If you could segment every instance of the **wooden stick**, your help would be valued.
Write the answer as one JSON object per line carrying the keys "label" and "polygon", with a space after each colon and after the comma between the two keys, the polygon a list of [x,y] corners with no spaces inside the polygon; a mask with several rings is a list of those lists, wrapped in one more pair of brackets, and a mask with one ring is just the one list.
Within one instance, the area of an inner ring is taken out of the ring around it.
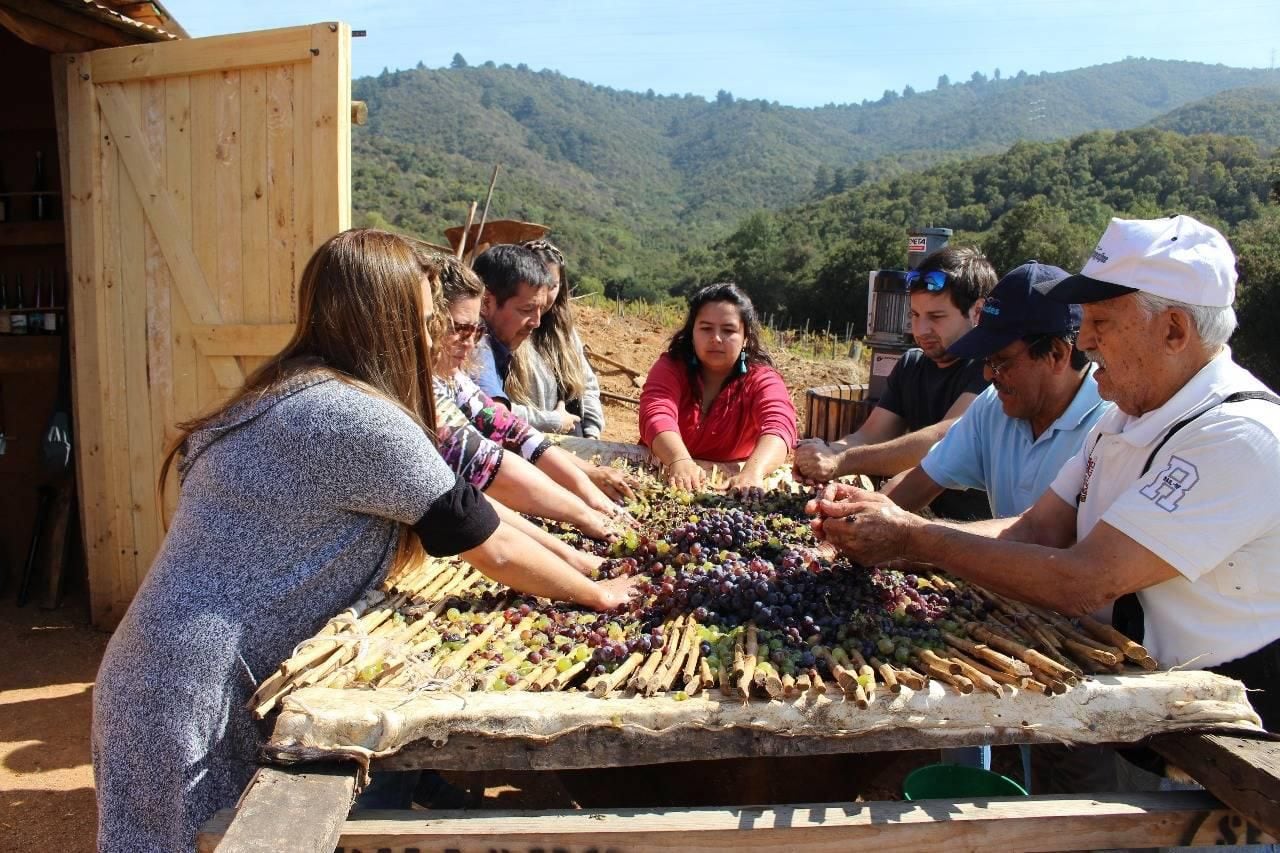
{"label": "wooden stick", "polygon": [[646,375],[640,371],[623,363],[603,355],[595,352],[588,347],[584,347],[584,352],[588,359],[601,362],[618,369],[631,376],[639,378]]}
{"label": "wooden stick", "polygon": [[754,623],[748,623],[743,658],[743,671],[737,682],[737,692],[741,698],[746,699],[750,697],[750,686],[754,677],[757,662],[758,644],[757,628]]}
{"label": "wooden stick", "polygon": [[495,163],[486,196],[476,239],[473,245],[476,246],[480,245],[489,210],[490,204],[499,170],[499,164]]}
{"label": "wooden stick", "polygon": [[976,688],[984,690],[998,697],[1003,697],[1004,693],[999,683],[981,669],[957,657],[946,659],[950,663],[958,665],[961,675],[970,680]]}
{"label": "wooden stick", "polygon": [[970,635],[1008,654],[1015,656],[1032,667],[1068,684],[1074,684],[1078,679],[1075,673],[1069,668],[1037,651],[1006,637],[1002,636],[975,622],[969,622],[965,627]]}
{"label": "wooden stick", "polygon": [[962,694],[967,695],[973,692],[974,686],[973,682],[965,676],[953,673],[945,666],[937,665],[925,659],[918,653],[914,657],[916,661],[925,671],[929,675],[952,686]]}
{"label": "wooden stick", "polygon": [[[661,667],[656,675],[646,687],[645,695],[649,696],[656,692],[669,690],[677,677],[682,671],[684,661],[692,650],[696,655],[696,649],[691,648],[692,644],[698,633],[696,623],[690,618],[684,630],[680,644],[673,656]],[[696,666],[696,657],[693,662]]]}
{"label": "wooden stick", "polygon": [[634,405],[639,405],[640,401],[639,398],[632,397],[620,394],[601,389],[598,394],[603,398]]}
{"label": "wooden stick", "polygon": [[1020,682],[1020,678],[1007,672],[992,667],[954,648],[949,651],[947,656],[961,663],[982,673],[992,680],[998,683],[1016,686]]}
{"label": "wooden stick", "polygon": [[859,684],[864,689],[867,702],[871,703],[875,701],[875,672],[868,664],[859,651],[855,649],[848,652],[849,658],[857,671]]}
{"label": "wooden stick", "polygon": [[896,677],[898,681],[913,691],[924,690],[927,684],[927,680],[925,676],[910,667],[903,667],[896,670]]}
{"label": "wooden stick", "polygon": [[718,668],[718,681],[720,690],[723,695],[728,696],[732,695],[732,684],[730,671],[727,668],[722,658]]}
{"label": "wooden stick", "polygon": [[811,682],[810,689],[816,695],[823,695],[828,691],[825,683],[821,677],[818,668],[814,667],[810,669],[808,674]]}
{"label": "wooden stick", "polygon": [[470,228],[473,222],[477,206],[477,202],[473,201],[470,205],[466,221],[459,244],[456,250],[456,257],[460,260],[464,257],[470,232]]}
{"label": "wooden stick", "polygon": [[929,665],[943,669],[953,674],[962,674],[962,667],[958,662],[942,658],[931,650],[926,648],[921,648],[916,651],[916,656]]}
{"label": "wooden stick", "polygon": [[580,661],[563,672],[558,673],[551,681],[548,688],[553,691],[558,691],[562,689],[574,678],[586,668],[588,661]]}
{"label": "wooden stick", "polygon": [[641,652],[634,652],[616,669],[612,672],[600,677],[592,688],[592,695],[598,698],[604,698],[623,685],[632,672],[645,660],[645,654]]}
{"label": "wooden stick", "polygon": [[811,689],[812,683],[809,673],[803,671],[795,679],[796,690],[800,694],[808,693]]}
{"label": "wooden stick", "polygon": [[710,666],[706,657],[700,657],[698,663],[698,672],[686,682],[685,690],[690,695],[695,695],[705,688],[709,690],[715,683],[715,677],[711,670]]}
{"label": "wooden stick", "polygon": [[1144,669],[1152,671],[1158,667],[1157,663],[1143,646],[1135,642],[1112,627],[1099,622],[1087,616],[1081,616],[1078,620],[1082,629],[1089,635],[1099,640],[1121,649],[1126,658],[1136,663]]}
{"label": "wooden stick", "polygon": [[1112,653],[1088,644],[1080,643],[1067,637],[1064,641],[1064,648],[1086,661],[1092,661],[1107,667],[1113,667],[1121,663],[1123,659]]}
{"label": "wooden stick", "polygon": [[943,632],[943,640],[954,649],[965,653],[974,658],[983,660],[987,665],[1016,677],[1028,677],[1032,675],[1030,667],[1021,661],[1002,654],[986,645],[975,643],[967,639]]}
{"label": "wooden stick", "polygon": [[886,663],[880,661],[873,656],[870,660],[870,664],[879,674],[886,686],[892,694],[899,694],[903,686],[899,683],[893,668]]}
{"label": "wooden stick", "polygon": [[797,695],[797,679],[792,675],[788,673],[783,673],[781,679],[783,695],[786,698],[791,698]]}

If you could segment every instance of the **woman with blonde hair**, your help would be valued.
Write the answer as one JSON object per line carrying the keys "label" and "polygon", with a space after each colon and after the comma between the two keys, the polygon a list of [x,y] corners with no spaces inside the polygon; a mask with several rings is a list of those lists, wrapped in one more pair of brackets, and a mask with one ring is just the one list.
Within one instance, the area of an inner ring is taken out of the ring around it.
{"label": "woman with blonde hair", "polygon": [[297,326],[290,343],[249,377],[241,390],[214,411],[183,425],[180,440],[164,462],[161,479],[175,459],[181,488],[176,513],[155,561],[109,644],[95,683],[92,742],[99,818],[98,846],[101,851],[170,851],[194,848],[196,831],[217,809],[232,806],[255,770],[260,735],[245,704],[255,688],[294,648],[416,550],[409,533],[433,556],[457,554],[501,583],[534,594],[609,610],[626,602],[628,588],[615,582],[595,584],[502,520],[477,488],[458,481],[436,451],[428,321],[433,309],[429,283],[415,250],[401,237],[369,228],[335,234],[315,251],[300,278]]}

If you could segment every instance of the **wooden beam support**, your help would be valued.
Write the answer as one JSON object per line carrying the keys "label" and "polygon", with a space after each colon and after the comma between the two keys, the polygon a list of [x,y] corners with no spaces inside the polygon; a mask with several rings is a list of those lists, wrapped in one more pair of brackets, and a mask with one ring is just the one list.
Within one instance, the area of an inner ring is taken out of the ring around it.
{"label": "wooden beam support", "polygon": [[94,81],[100,84],[138,79],[188,75],[294,62],[308,62],[312,59],[311,28],[304,26],[177,41],[121,47],[95,53],[93,69]]}
{"label": "wooden beam support", "polygon": [[233,817],[227,812],[218,827],[217,836],[210,844],[203,832],[197,845],[200,851],[212,851],[216,845],[218,853],[268,853],[272,851],[333,851],[355,794],[355,764],[325,766],[315,765],[296,770],[265,767],[260,769],[241,798]]}
{"label": "wooden beam support", "polygon": [[206,356],[254,356],[261,357],[272,356],[280,352],[292,337],[296,325],[290,324],[198,324],[191,327],[192,337],[201,353]]}
{"label": "wooden beam support", "polygon": [[[1247,834],[1242,820],[1203,791],[1151,794],[820,804],[738,808],[625,809],[605,811],[492,811],[430,812],[357,812],[341,826],[337,843],[343,850],[451,850],[460,853],[488,853],[493,850],[661,850],[706,851],[785,849],[797,853],[832,853],[865,847],[885,853],[933,849],[1031,851],[1194,845],[1265,839],[1260,833]],[[222,811],[201,830],[199,850],[212,850],[230,815]],[[289,837],[287,850],[320,850]],[[292,817],[286,822],[297,831],[303,828]]]}
{"label": "wooden beam support", "polygon": [[351,125],[363,126],[367,123],[368,115],[368,107],[367,102],[359,100],[353,100],[351,103]]}
{"label": "wooden beam support", "polygon": [[1169,734],[1152,738],[1149,745],[1170,763],[1187,773],[1226,804],[1272,835],[1280,837],[1280,743],[1272,740],[1220,735]]}

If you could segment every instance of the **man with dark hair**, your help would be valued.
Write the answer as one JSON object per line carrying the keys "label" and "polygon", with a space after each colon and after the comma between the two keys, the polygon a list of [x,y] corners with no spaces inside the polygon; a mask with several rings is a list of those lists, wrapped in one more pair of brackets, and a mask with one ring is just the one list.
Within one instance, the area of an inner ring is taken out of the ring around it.
{"label": "man with dark hair", "polygon": [[553,279],[545,264],[534,252],[522,246],[511,244],[499,244],[489,248],[474,260],[473,269],[486,286],[480,312],[488,330],[476,349],[477,369],[475,382],[487,395],[509,407],[510,401],[504,385],[511,367],[512,352],[539,326],[542,315],[549,306],[550,287]]}
{"label": "man with dark hair", "polygon": [[[916,466],[986,387],[981,360],[956,358],[947,349],[973,327],[985,297],[996,283],[997,275],[989,260],[973,247],[948,246],[927,256],[916,269],[907,274],[912,331],[917,347],[907,351],[888,377],[886,391],[863,425],[855,433],[829,445],[817,440],[802,442],[796,449],[794,467],[800,478],[821,482],[854,473],[892,477]],[[961,520],[990,517],[982,495],[948,491],[933,502],[932,509],[940,516]]]}
{"label": "man with dark hair", "polygon": [[1081,320],[1081,307],[1050,300],[1033,286],[1065,278],[1067,273],[1059,268],[1028,261],[1001,279],[984,303],[977,327],[956,341],[948,350],[954,358],[980,358],[991,384],[921,462],[882,491],[909,512],[925,507],[946,489],[984,489],[994,518],[1018,515],[1030,507],[1049,486],[1063,465],[1080,450],[1086,433],[1110,406],[1102,401],[1086,357],[1074,347]]}

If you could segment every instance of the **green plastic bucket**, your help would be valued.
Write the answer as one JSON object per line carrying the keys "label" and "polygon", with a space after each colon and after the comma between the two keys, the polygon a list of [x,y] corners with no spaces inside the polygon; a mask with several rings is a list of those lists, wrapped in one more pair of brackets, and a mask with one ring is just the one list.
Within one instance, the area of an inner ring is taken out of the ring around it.
{"label": "green plastic bucket", "polygon": [[1018,796],[1028,796],[1027,791],[1014,780],[999,774],[979,768],[947,764],[934,764],[918,768],[910,773],[903,782],[904,798],[909,801],[938,798],[954,799]]}

